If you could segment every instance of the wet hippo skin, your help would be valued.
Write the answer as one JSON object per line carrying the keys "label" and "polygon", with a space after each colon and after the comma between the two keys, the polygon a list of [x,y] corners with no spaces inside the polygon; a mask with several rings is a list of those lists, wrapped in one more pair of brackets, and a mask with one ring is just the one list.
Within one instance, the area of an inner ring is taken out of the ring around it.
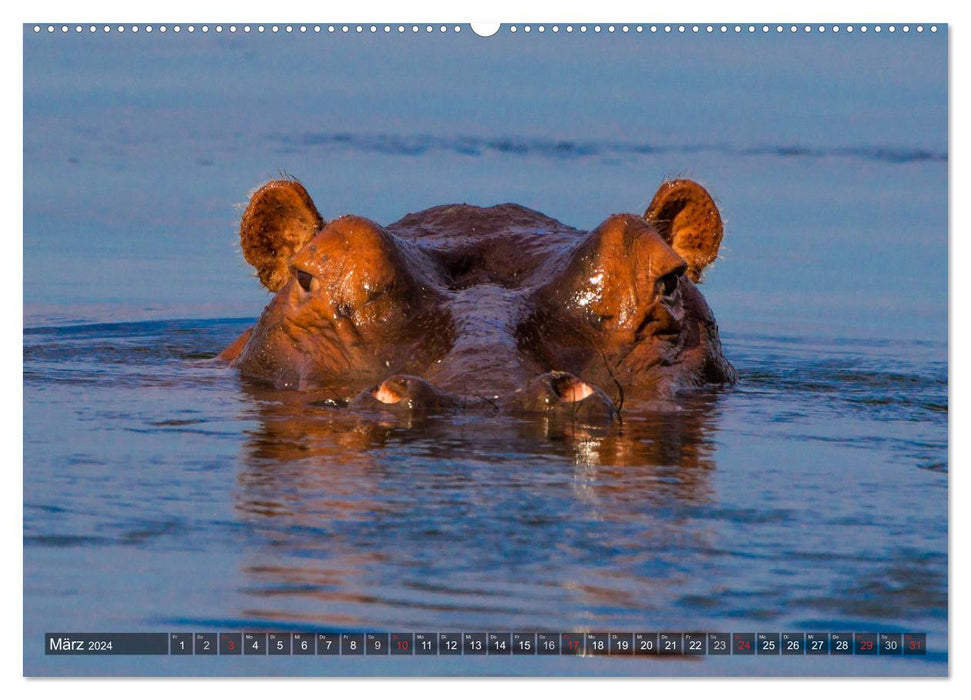
{"label": "wet hippo skin", "polygon": [[705,268],[716,258],[722,235],[722,220],[710,195],[690,179],[664,182],[643,215],[613,214],[592,232],[582,232],[523,206],[505,204],[486,208],[448,204],[408,215],[385,228],[357,215],[324,221],[301,183],[282,179],[268,183],[253,194],[240,224],[242,252],[268,290],[275,294],[255,326],[220,354],[244,375],[277,387],[319,393],[339,405],[395,411],[503,410],[529,412],[564,412],[576,418],[599,419],[618,415],[625,401],[668,397],[694,387],[734,383],[737,373],[723,356],[715,318],[697,287]]}

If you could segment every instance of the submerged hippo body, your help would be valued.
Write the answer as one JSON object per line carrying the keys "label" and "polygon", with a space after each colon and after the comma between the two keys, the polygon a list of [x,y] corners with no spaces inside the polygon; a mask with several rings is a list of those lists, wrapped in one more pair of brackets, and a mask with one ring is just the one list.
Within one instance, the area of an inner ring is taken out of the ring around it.
{"label": "submerged hippo body", "polygon": [[319,392],[335,403],[392,410],[485,408],[568,413],[574,416],[614,416],[629,399],[668,397],[684,388],[735,382],[736,372],[723,356],[715,319],[695,284],[717,253],[722,235],[721,218],[709,194],[693,181],[679,180],[663,184],[644,215],[613,215],[590,233],[579,231],[537,212],[510,203],[486,208],[464,205],[442,206],[411,214],[385,228],[355,215],[324,222],[302,184],[288,180],[270,182],[255,192],[242,218],[240,235],[243,253],[273,297],[255,326],[221,354],[244,375],[284,388]]}

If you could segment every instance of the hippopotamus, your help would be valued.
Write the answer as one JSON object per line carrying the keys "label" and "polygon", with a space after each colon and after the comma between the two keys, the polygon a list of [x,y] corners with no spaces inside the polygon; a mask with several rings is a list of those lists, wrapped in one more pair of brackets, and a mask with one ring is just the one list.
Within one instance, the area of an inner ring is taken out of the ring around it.
{"label": "hippopotamus", "polygon": [[346,215],[326,222],[301,182],[285,179],[268,182],[253,193],[240,223],[240,248],[265,288],[274,295],[257,322],[219,355],[246,377],[283,389],[309,392],[332,405],[398,411],[490,410],[569,415],[585,419],[616,418],[631,399],[669,398],[692,388],[733,384],[738,374],[723,354],[716,319],[697,287],[707,266],[716,258],[723,235],[722,218],[710,194],[694,181],[679,178],[662,184],[643,215],[613,214],[588,233],[515,203],[486,207],[458,204],[431,207],[384,227],[362,216]]}

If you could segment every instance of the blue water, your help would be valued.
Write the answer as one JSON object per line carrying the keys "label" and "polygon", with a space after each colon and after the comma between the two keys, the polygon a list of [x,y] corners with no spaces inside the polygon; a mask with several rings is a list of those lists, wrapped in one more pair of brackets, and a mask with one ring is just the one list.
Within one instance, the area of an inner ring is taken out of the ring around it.
{"label": "blue water", "polygon": [[[947,672],[948,169],[946,33],[833,36],[500,35],[482,40],[465,29],[460,35],[38,35],[24,29],[24,661],[26,674],[654,674],[942,675]],[[702,288],[720,323],[726,354],[741,373],[737,389],[684,399],[673,411],[632,413],[620,428],[560,431],[531,421],[467,416],[390,424],[334,412],[249,383],[209,359],[251,324],[268,300],[237,248],[236,225],[249,190],[282,172],[301,178],[326,218],[353,212],[387,224],[412,211],[447,202],[517,202],[585,229],[616,211],[642,212],[665,176],[693,176],[713,193],[726,219],[726,240]],[[239,630],[912,631],[929,634],[926,658],[732,657],[673,662],[606,659],[184,659],[44,657],[41,640],[47,631],[227,631]]]}

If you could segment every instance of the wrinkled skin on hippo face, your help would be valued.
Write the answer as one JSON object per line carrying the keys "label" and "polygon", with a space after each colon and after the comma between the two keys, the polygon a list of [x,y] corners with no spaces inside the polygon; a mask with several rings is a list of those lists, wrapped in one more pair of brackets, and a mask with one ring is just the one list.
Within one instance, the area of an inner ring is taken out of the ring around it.
{"label": "wrinkled skin on hippo face", "polygon": [[452,343],[452,328],[444,298],[421,272],[432,264],[420,250],[411,249],[371,222],[357,217],[343,217],[322,228],[286,260],[285,274],[270,279],[270,289],[276,292],[234,363],[246,375],[271,381],[275,386],[298,389],[330,388],[341,398],[399,372],[419,372],[443,356]]}
{"label": "wrinkled skin on hippo face", "polygon": [[508,204],[487,208],[459,205],[437,207],[408,216],[384,228],[364,218],[348,215],[326,223],[299,182],[272,181],[254,193],[241,221],[241,247],[264,285],[275,295],[254,327],[221,354],[245,375],[284,388],[317,392],[339,405],[393,412],[440,411],[485,409],[563,415],[592,422],[617,418],[626,400],[670,397],[685,388],[735,382],[735,371],[723,356],[715,319],[696,286],[706,266],[716,257],[723,231],[719,214],[709,194],[693,181],[677,180],[663,184],[643,216],[613,215],[588,234],[525,208]]}

